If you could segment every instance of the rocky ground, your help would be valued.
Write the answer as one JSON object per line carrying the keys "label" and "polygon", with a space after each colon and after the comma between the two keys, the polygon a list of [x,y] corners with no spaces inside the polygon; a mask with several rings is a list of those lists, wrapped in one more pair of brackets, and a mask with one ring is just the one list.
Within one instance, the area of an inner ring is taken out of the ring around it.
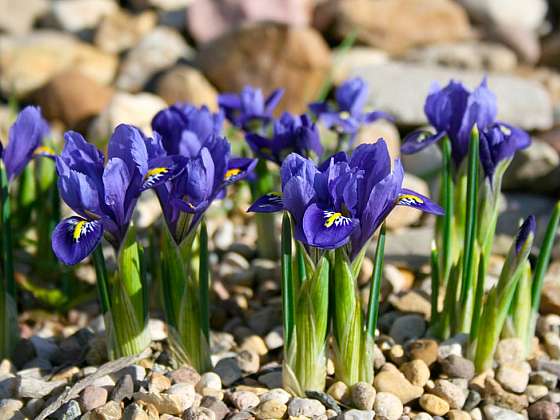
{"label": "rocky ground", "polygon": [[[287,92],[280,108],[302,113],[330,74],[335,82],[350,76],[361,76],[370,83],[370,105],[393,114],[395,123],[379,122],[363,129],[358,141],[371,141],[383,135],[397,157],[402,134],[425,122],[423,102],[431,82],[460,79],[472,87],[488,74],[490,88],[498,94],[500,118],[533,133],[533,146],[517,155],[505,179],[504,207],[491,266],[491,277],[496,277],[518,220],[530,213],[536,214],[541,238],[551,206],[560,194],[560,3],[556,0],[518,0],[514,8],[509,1],[445,0],[285,0],[212,2],[208,0],[0,0],[0,138],[6,139],[10,101],[40,104],[56,133],[76,128],[93,141],[104,140],[118,123],[129,122],[149,131],[152,115],[177,100],[216,107],[217,92],[238,90],[249,82],[267,91],[284,86]],[[560,240],[544,290],[533,355],[524,361],[519,343],[511,339],[500,342],[494,370],[475,376],[472,363],[467,360],[464,336],[438,343],[426,336],[430,311],[428,261],[434,220],[409,209],[399,209],[390,216],[382,291],[383,300],[376,351],[374,386],[363,383],[350,388],[330,378],[326,393],[294,398],[281,389],[280,363],[283,343],[280,312],[279,271],[275,262],[257,258],[254,246],[256,233],[250,217],[243,213],[250,201],[246,190],[238,189],[233,201],[227,200],[228,218],[218,208],[209,219],[213,263],[212,352],[216,371],[201,376],[188,367],[175,365],[167,345],[167,333],[159,317],[149,323],[154,342],[150,351],[138,357],[107,363],[103,325],[94,302],[81,305],[62,315],[27,309],[19,318],[23,338],[13,362],[0,362],[0,419],[223,419],[275,418],[414,419],[554,419],[560,417]],[[425,194],[436,191],[432,176],[440,164],[439,150],[435,147],[402,159],[407,172],[405,185]],[[147,195],[139,205],[137,225],[146,228],[159,218],[157,203]],[[360,279],[361,292],[367,297],[372,264],[367,258]],[[334,48],[355,29],[357,43],[344,54]],[[91,270],[86,264],[77,272],[84,281],[91,281]]]}

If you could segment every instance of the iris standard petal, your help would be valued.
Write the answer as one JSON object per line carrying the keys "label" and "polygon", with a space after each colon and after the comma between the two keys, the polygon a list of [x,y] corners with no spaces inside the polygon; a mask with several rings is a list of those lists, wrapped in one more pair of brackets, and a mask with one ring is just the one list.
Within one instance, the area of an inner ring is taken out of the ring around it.
{"label": "iris standard petal", "polygon": [[332,249],[337,248],[345,244],[349,239],[352,232],[356,226],[356,222],[348,217],[339,212],[319,208],[316,204],[312,204],[306,210],[303,219],[303,231],[308,245],[324,249]]}
{"label": "iris standard petal", "polygon": [[368,96],[368,85],[362,78],[356,77],[357,78],[350,79],[341,84],[335,91],[335,98],[339,107],[339,110],[348,112],[353,115],[360,114],[364,107]]}
{"label": "iris standard petal", "polygon": [[63,220],[56,226],[52,234],[52,247],[55,254],[64,264],[69,265],[76,264],[92,253],[101,240],[103,233],[103,224],[98,220],[89,220],[74,216]]}
{"label": "iris standard petal", "polygon": [[81,134],[73,131],[67,131],[64,135],[65,145],[59,157],[66,162],[68,166],[75,170],[79,171],[93,178],[101,177],[103,172],[104,158],[103,153],[92,144],[88,143]]}
{"label": "iris standard petal", "polygon": [[273,152],[272,148],[273,146],[273,142],[274,141],[255,133],[247,133],[245,136],[245,140],[255,155],[256,156],[262,159],[270,160],[279,163],[277,158]]}
{"label": "iris standard petal", "polygon": [[285,159],[280,170],[282,183],[283,187],[292,177],[299,176],[307,183],[313,185],[313,179],[318,171],[313,162],[296,153],[292,153]]}
{"label": "iris standard petal", "polygon": [[262,196],[253,203],[246,212],[267,213],[271,213],[281,211],[284,209],[282,198],[282,194],[278,192],[272,192]]}
{"label": "iris standard petal", "polygon": [[129,191],[129,187],[131,182],[131,175],[128,170],[126,162],[116,156],[108,161],[103,176],[103,180],[105,195],[105,203],[112,211],[115,220],[119,226],[124,226],[128,224],[129,220],[129,210],[130,206],[136,199],[140,191]]}
{"label": "iris standard petal", "polygon": [[267,98],[265,102],[265,113],[271,115],[275,108],[278,104],[282,98],[285,91],[285,89],[275,89]]}
{"label": "iris standard petal", "polygon": [[41,115],[40,108],[29,106],[23,109],[18,115],[16,120],[9,130],[8,137],[8,143],[3,154],[3,158],[9,183],[16,177],[19,176],[32,157],[34,152],[40,144],[43,138],[48,135],[49,131],[48,125]]}
{"label": "iris standard petal", "polygon": [[425,212],[437,215],[444,215],[445,213],[443,208],[425,196],[408,189],[403,188],[398,196],[396,204],[415,208]]}
{"label": "iris standard petal", "polygon": [[148,154],[146,146],[146,139],[142,132],[136,127],[126,124],[120,124],[115,129],[108,143],[108,158],[109,162],[114,158],[118,158],[127,165],[128,173],[130,178],[136,177],[140,178],[148,171]]}

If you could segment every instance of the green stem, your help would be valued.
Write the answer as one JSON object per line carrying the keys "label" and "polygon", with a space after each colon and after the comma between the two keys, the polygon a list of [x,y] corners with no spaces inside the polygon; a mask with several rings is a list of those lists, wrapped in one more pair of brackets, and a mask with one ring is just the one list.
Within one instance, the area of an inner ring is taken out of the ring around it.
{"label": "green stem", "polygon": [[99,244],[94,251],[92,255],[94,266],[96,273],[96,282],[100,304],[102,314],[104,315],[110,310],[111,306],[110,296],[109,289],[109,280],[107,272],[101,244]]}
{"label": "green stem", "polygon": [[439,314],[438,309],[439,298],[440,280],[439,258],[438,251],[434,243],[432,243],[431,258],[430,262],[431,264],[431,320],[430,318],[431,325],[435,325],[439,322],[438,317]]}
{"label": "green stem", "polygon": [[281,261],[282,277],[282,291],[283,313],[283,325],[285,333],[285,342],[286,348],[290,346],[292,337],[295,315],[295,304],[292,263],[292,239],[291,224],[289,214],[284,213],[282,223],[282,237],[281,241],[282,255]]}
{"label": "green stem", "polygon": [[375,256],[374,267],[370,288],[370,293],[368,302],[367,323],[366,329],[367,335],[373,339],[375,335],[375,331],[379,312],[380,292],[382,278],[384,255],[384,249],[386,233],[386,228],[384,223],[381,228],[377,243]]}
{"label": "green stem", "polygon": [[209,320],[210,316],[209,311],[209,291],[210,283],[209,278],[208,255],[208,237],[206,225],[203,220],[200,227],[199,242],[200,251],[199,264],[199,295],[201,306],[201,328],[207,340],[210,340],[210,329]]}

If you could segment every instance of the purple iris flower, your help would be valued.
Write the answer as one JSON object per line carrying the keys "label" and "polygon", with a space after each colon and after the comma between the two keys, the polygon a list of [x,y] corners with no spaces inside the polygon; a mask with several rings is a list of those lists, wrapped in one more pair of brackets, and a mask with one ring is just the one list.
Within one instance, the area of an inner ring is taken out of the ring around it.
{"label": "purple iris flower", "polygon": [[8,136],[9,140],[7,146],[4,151],[0,143],[0,156],[4,163],[9,183],[19,176],[31,159],[35,156],[43,155],[51,157],[54,155],[54,151],[47,147],[41,145],[43,139],[49,135],[50,131],[47,122],[44,120],[38,107],[30,106],[26,106],[18,115],[14,124],[10,127]]}
{"label": "purple iris flower", "polygon": [[149,156],[157,139],[147,139],[139,129],[122,123],[115,130],[109,141],[106,165],[103,153],[77,133],[72,131],[65,133],[65,145],[63,151],[56,159],[59,191],[66,204],[77,214],[61,221],[56,227],[52,236],[52,246],[55,253],[62,262],[69,265],[77,263],[93,252],[104,234],[117,251],[125,236],[138,198],[141,192],[149,188],[155,187],[173,178],[183,170],[185,159],[179,156]]}
{"label": "purple iris flower", "polygon": [[296,239],[309,246],[325,249],[335,249],[350,243],[351,247],[351,258],[356,256],[395,206],[400,205],[414,207],[427,212],[439,215],[443,214],[442,208],[424,196],[402,187],[404,173],[400,160],[395,160],[393,170],[386,142],[381,138],[376,144],[360,144],[349,157],[345,152],[337,153],[317,167],[312,161],[294,153],[289,155],[284,161],[281,168],[282,194],[276,193],[267,194],[256,201],[249,210],[256,212],[273,212],[287,209],[294,221]]}
{"label": "purple iris flower", "polygon": [[[451,142],[452,156],[457,168],[468,154],[468,148],[473,127],[477,126],[482,137],[487,137],[487,148],[492,150],[498,143],[500,151],[488,152],[485,169],[488,176],[493,173],[493,169],[488,166],[497,164],[496,158],[502,159],[506,157],[510,157],[520,148],[527,147],[530,142],[528,135],[521,130],[496,121],[497,111],[496,96],[488,89],[486,77],[477,88],[471,92],[458,82],[452,81],[444,88],[440,88],[437,84],[433,85],[425,103],[424,110],[429,122],[435,129],[435,134],[424,130],[417,130],[406,137],[401,148],[402,153],[409,154],[414,153],[447,136]],[[500,131],[502,126],[504,136],[500,139],[496,138],[495,130]]]}
{"label": "purple iris flower", "polygon": [[253,131],[255,123],[262,124],[266,124],[271,121],[274,109],[282,98],[284,91],[283,89],[276,89],[265,100],[261,90],[250,86],[245,86],[239,94],[235,93],[228,93],[220,94],[218,98],[218,102],[220,109],[224,112],[227,119],[236,127],[249,131]]}
{"label": "purple iris flower", "polygon": [[350,144],[354,141],[356,135],[361,126],[381,118],[392,120],[392,117],[385,113],[380,111],[368,112],[364,111],[368,97],[368,84],[361,78],[357,77],[346,81],[337,88],[335,92],[335,101],[319,102],[310,104],[309,108],[326,127],[339,133],[350,136]]}
{"label": "purple iris flower", "polygon": [[149,152],[154,158],[178,153],[185,161],[184,169],[177,177],[159,185],[156,189],[166,222],[177,243],[179,243],[192,233],[205,212],[215,199],[223,198],[227,186],[248,176],[256,165],[256,160],[231,156],[229,143],[220,135],[222,120],[221,114],[213,114],[204,107],[198,109],[189,105],[185,105],[181,107],[173,106],[158,113],[152,122],[152,127],[160,140],[152,142]]}
{"label": "purple iris flower", "polygon": [[323,153],[323,148],[320,141],[319,132],[316,126],[307,115],[295,116],[285,112],[280,118],[274,121],[272,137],[268,138],[256,133],[247,133],[245,137],[247,142],[257,157],[275,162],[280,165],[285,157],[292,152],[308,157],[314,155],[319,159]]}

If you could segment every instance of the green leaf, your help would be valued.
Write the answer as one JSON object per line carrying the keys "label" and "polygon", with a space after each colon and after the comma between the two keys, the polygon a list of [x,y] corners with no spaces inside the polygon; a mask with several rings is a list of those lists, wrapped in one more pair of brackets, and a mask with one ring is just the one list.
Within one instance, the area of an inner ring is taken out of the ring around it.
{"label": "green leaf", "polygon": [[433,241],[432,245],[430,262],[431,264],[431,317],[430,321],[432,325],[437,324],[438,320],[438,309],[439,297],[440,279],[439,256],[438,251]]}
{"label": "green leaf", "polygon": [[285,334],[285,342],[287,347],[290,347],[293,332],[295,315],[295,304],[292,262],[292,235],[290,218],[288,214],[284,213],[282,221],[282,237],[281,241],[282,255],[281,261],[282,277],[282,290],[283,312],[283,323]]}
{"label": "green leaf", "polygon": [[[385,222],[381,227],[381,228],[377,243],[375,256],[374,267],[370,288],[370,293],[368,303],[366,331],[367,335],[373,339],[374,338],[379,310],[380,292],[382,280],[384,253],[384,249],[386,233]],[[354,275],[354,279],[358,276]]]}
{"label": "green leaf", "polygon": [[199,240],[200,255],[199,258],[199,296],[201,308],[201,325],[202,331],[207,340],[210,340],[209,311],[209,289],[210,287],[208,261],[208,237],[206,225],[203,220],[200,227]]}

